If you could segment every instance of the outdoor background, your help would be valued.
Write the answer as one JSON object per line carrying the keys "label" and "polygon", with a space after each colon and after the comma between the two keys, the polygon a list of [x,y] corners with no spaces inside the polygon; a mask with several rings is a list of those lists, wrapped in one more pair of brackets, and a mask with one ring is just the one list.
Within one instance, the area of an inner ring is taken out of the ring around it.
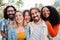
{"label": "outdoor background", "polygon": [[60,14],[60,0],[0,0],[0,19],[3,18],[3,12],[4,8],[8,5],[12,5],[16,7],[15,8],[18,10],[24,11],[23,10],[32,8],[33,7],[38,7],[40,9],[44,6],[48,5],[53,6],[59,11]]}

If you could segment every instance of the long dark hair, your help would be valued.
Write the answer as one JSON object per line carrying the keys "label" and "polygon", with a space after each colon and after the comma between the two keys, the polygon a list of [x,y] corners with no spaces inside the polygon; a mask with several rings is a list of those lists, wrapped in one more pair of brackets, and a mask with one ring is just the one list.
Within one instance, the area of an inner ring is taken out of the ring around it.
{"label": "long dark hair", "polygon": [[8,19],[7,10],[9,7],[11,7],[15,10],[13,11],[16,11],[15,7],[11,5],[11,6],[7,6],[3,11],[5,20],[6,19]]}
{"label": "long dark hair", "polygon": [[46,21],[47,19],[51,24],[52,26],[58,24],[59,24],[59,13],[54,7],[50,6],[44,6],[48,8],[50,12],[50,16],[47,18],[46,19],[43,15],[43,11],[42,11],[44,7],[42,7],[41,11],[41,15],[42,19]]}
{"label": "long dark hair", "polygon": [[30,20],[31,23],[32,19],[32,18],[29,10],[24,10],[23,13],[23,17],[25,17],[25,13],[28,12],[31,19]]}

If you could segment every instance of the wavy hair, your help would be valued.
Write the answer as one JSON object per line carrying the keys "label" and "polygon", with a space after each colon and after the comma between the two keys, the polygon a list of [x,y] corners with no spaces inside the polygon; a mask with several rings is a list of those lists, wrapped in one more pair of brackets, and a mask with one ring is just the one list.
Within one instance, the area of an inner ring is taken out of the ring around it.
{"label": "wavy hair", "polygon": [[[59,24],[59,12],[56,10],[57,9],[51,6],[45,6],[43,7],[42,7],[41,11],[41,15],[42,19],[46,21],[47,19],[51,24],[52,26],[58,24]],[[50,13],[49,17],[47,18],[46,19],[43,15],[43,11],[42,11],[44,7],[47,7],[49,9]]]}

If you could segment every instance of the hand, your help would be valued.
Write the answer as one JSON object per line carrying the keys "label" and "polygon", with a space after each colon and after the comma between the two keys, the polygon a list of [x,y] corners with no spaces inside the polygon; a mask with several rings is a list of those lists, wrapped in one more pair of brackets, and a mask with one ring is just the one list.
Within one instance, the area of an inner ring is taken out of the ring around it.
{"label": "hand", "polygon": [[46,21],[46,24],[50,24],[50,22],[48,21]]}
{"label": "hand", "polygon": [[1,35],[5,38],[7,39],[8,38],[5,32],[3,31],[1,31]]}

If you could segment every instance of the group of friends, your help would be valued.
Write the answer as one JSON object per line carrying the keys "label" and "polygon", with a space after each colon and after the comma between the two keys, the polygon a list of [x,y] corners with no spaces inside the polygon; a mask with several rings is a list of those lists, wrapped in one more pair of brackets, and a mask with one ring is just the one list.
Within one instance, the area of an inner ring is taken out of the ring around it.
{"label": "group of friends", "polygon": [[3,10],[4,18],[0,20],[0,33],[2,36],[2,40],[60,40],[60,22],[59,18],[60,20],[59,13],[56,9],[57,8],[55,8],[51,6],[46,6],[42,7],[41,11],[39,8],[36,8],[34,7],[29,10],[24,10],[23,12],[18,10],[16,10],[16,8],[14,6],[10,5],[8,6]]}

